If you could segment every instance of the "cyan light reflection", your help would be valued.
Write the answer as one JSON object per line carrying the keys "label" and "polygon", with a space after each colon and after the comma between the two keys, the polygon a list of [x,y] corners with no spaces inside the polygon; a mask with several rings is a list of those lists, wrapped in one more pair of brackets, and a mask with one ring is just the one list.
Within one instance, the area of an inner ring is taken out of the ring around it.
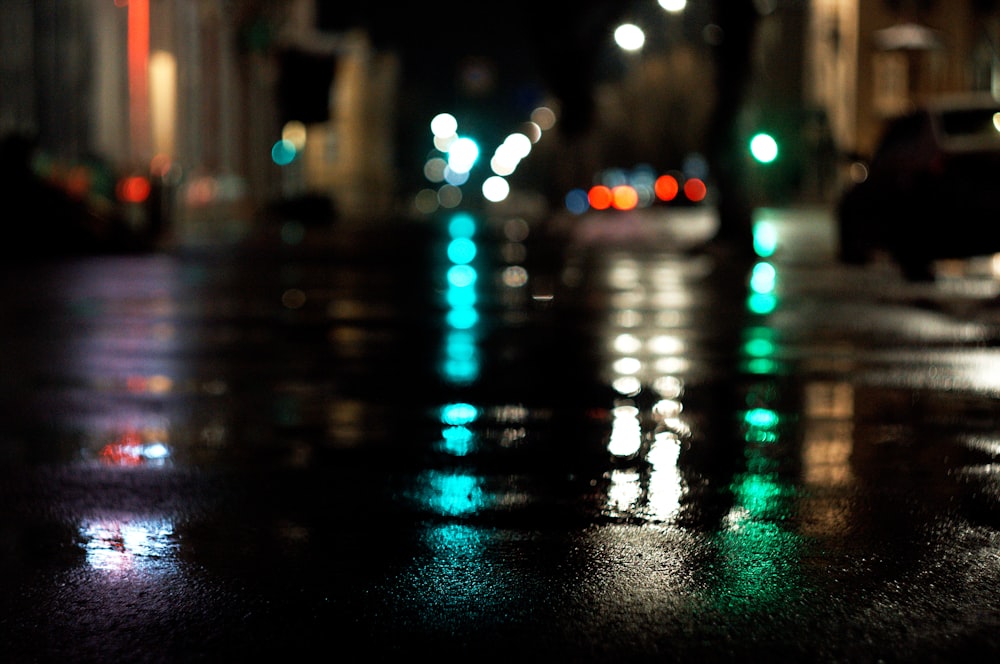
{"label": "cyan light reflection", "polygon": [[777,231],[773,223],[765,221],[759,221],[754,225],[753,234],[753,243],[756,254],[763,258],[769,258],[776,252],[777,246]]}
{"label": "cyan light reflection", "polygon": [[713,589],[712,598],[725,611],[737,614],[744,614],[749,611],[772,611],[777,605],[794,603],[803,591],[799,569],[801,537],[772,521],[761,520],[745,515],[731,515],[728,529],[719,534],[719,547],[725,561],[721,588]]}
{"label": "cyan light reflection", "polygon": [[405,587],[410,599],[422,608],[417,619],[426,623],[439,632],[459,636],[471,625],[481,626],[517,610],[520,603],[516,587],[512,587],[512,571],[499,564],[490,550],[491,535],[476,527],[459,523],[448,523],[427,527],[421,540],[427,550],[414,557],[400,587]]}
{"label": "cyan light reflection", "polygon": [[445,356],[442,366],[442,372],[449,382],[456,383],[472,383],[478,378],[480,367],[479,349],[475,335],[464,329],[452,329],[445,336]]}
{"label": "cyan light reflection", "polygon": [[461,306],[451,308],[446,315],[446,320],[448,325],[456,330],[468,330],[474,327],[479,321],[479,314],[477,309],[472,306]]}
{"label": "cyan light reflection", "polygon": [[723,523],[717,539],[719,551],[724,560],[717,586],[711,589],[711,599],[721,610],[736,614],[772,610],[776,605],[796,602],[803,591],[799,570],[803,536],[783,525],[790,522],[796,502],[795,487],[782,479],[780,464],[774,445],[779,439],[782,416],[771,407],[779,395],[772,382],[752,387],[747,394],[747,404],[754,406],[741,413],[744,426],[746,470],[734,476],[730,486],[734,504]]}
{"label": "cyan light reflection", "polygon": [[771,263],[765,262],[759,262],[752,269],[750,280],[750,286],[753,291],[757,293],[770,293],[775,289],[777,273],[775,268]]}
{"label": "cyan light reflection", "polygon": [[475,258],[477,251],[477,245],[470,237],[457,237],[450,241],[447,248],[447,254],[449,259],[456,264],[468,264]]}
{"label": "cyan light reflection", "polygon": [[449,287],[445,295],[445,298],[448,305],[454,308],[473,307],[477,302],[478,297],[474,288],[470,287]]}
{"label": "cyan light reflection", "polygon": [[474,450],[475,436],[472,430],[465,426],[450,426],[442,429],[442,442],[441,446],[444,452],[457,457],[462,457],[469,454]]}
{"label": "cyan light reflection", "polygon": [[749,373],[763,375],[777,373],[781,367],[779,362],[774,357],[777,352],[778,347],[774,340],[775,333],[773,329],[765,326],[756,326],[744,329],[743,358],[743,369]]}
{"label": "cyan light reflection", "polygon": [[448,233],[451,238],[446,248],[446,256],[450,264],[446,272],[446,283],[445,300],[448,306],[445,316],[446,330],[440,372],[447,381],[454,384],[469,384],[479,378],[480,360],[477,337],[473,331],[480,322],[480,315],[476,306],[477,300],[476,283],[479,275],[471,263],[479,252],[473,237],[476,232],[476,221],[469,213],[461,212],[453,215],[448,222]]}
{"label": "cyan light reflection", "polygon": [[417,501],[426,508],[440,515],[455,517],[473,514],[486,506],[486,495],[481,486],[482,479],[474,474],[456,471],[452,472],[433,470],[426,472],[419,483]]}
{"label": "cyan light reflection", "polygon": [[776,412],[770,409],[758,407],[749,410],[744,413],[744,438],[747,442],[756,443],[772,443],[778,441],[778,434],[777,429],[780,423],[780,417]]}
{"label": "cyan light reflection", "polygon": [[474,286],[478,276],[477,272],[474,267],[466,264],[454,265],[447,270],[447,279],[449,287],[461,289]]}
{"label": "cyan light reflection", "polygon": [[449,455],[460,457],[468,455],[475,449],[476,439],[475,433],[468,426],[477,420],[480,415],[479,409],[468,403],[451,403],[442,407],[440,413],[440,420],[444,427],[442,431],[442,439],[439,444],[439,449]]}
{"label": "cyan light reflection", "polygon": [[476,231],[476,223],[474,217],[467,213],[461,212],[453,215],[450,219],[448,225],[448,232],[451,238],[470,238],[474,236]]}
{"label": "cyan light reflection", "polygon": [[747,304],[749,311],[759,315],[765,315],[773,312],[777,305],[777,298],[775,294],[777,282],[777,272],[774,266],[768,262],[758,262],[751,271],[749,287],[751,291]]}
{"label": "cyan light reflection", "polygon": [[473,405],[468,403],[452,403],[444,406],[441,410],[441,421],[446,424],[451,425],[465,425],[474,422],[479,416],[479,409]]}
{"label": "cyan light reflection", "polygon": [[93,569],[109,572],[136,572],[151,573],[173,569],[176,565],[176,557],[179,544],[175,536],[173,523],[165,519],[146,519],[135,517],[88,519],[78,527],[87,563]]}

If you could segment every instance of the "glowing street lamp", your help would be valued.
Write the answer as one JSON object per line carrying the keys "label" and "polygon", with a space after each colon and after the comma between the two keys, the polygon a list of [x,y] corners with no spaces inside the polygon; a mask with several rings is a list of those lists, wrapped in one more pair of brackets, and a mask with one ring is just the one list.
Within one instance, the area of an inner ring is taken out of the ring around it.
{"label": "glowing street lamp", "polygon": [[614,38],[617,45],[625,51],[634,52],[641,50],[644,45],[645,39],[645,35],[643,31],[639,26],[630,23],[626,23],[617,27],[614,32]]}

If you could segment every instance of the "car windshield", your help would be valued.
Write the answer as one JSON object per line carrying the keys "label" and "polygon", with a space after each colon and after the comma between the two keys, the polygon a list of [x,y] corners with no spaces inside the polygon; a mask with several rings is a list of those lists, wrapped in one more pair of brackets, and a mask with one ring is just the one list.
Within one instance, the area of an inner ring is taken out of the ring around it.
{"label": "car windshield", "polygon": [[973,109],[953,110],[941,114],[941,128],[946,137],[968,139],[977,138],[987,140],[1000,140],[1000,109],[986,108],[982,109]]}

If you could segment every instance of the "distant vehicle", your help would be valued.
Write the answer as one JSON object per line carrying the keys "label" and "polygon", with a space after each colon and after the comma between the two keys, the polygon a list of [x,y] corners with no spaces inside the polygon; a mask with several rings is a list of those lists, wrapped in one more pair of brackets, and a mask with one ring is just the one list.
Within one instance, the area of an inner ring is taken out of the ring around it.
{"label": "distant vehicle", "polygon": [[1000,251],[1000,102],[990,95],[948,96],[927,103],[889,121],[869,164],[856,164],[862,175],[842,194],[837,206],[841,260],[846,263],[865,264],[880,250],[897,262],[904,276],[911,281],[934,280],[934,260],[983,256]]}

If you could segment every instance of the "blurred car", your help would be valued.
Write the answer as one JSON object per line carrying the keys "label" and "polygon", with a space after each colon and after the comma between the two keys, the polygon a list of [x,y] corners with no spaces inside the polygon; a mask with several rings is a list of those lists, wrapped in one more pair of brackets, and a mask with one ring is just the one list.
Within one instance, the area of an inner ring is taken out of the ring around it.
{"label": "blurred car", "polygon": [[933,262],[940,259],[976,257],[1000,251],[1000,101],[990,96],[969,95],[938,98],[888,121],[870,163],[856,163],[853,170],[861,175],[843,193],[837,205],[841,261],[862,265],[880,251],[896,261],[908,280],[934,280]]}

